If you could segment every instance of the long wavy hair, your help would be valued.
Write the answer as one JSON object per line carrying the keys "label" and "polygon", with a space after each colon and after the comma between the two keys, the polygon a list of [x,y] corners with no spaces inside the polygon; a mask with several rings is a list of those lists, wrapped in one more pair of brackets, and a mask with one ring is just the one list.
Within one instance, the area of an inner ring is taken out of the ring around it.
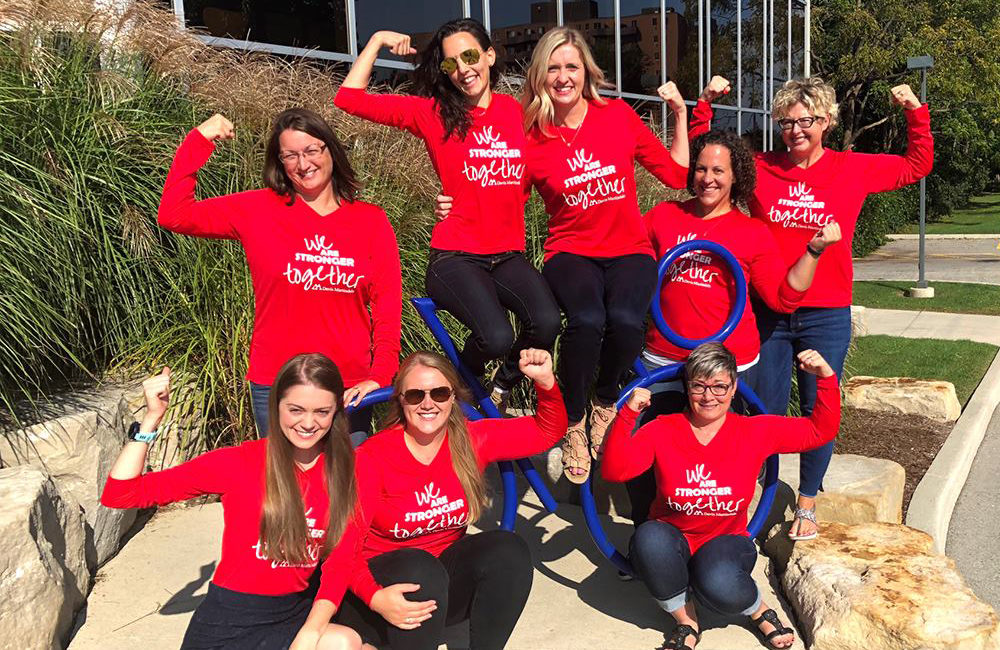
{"label": "long wavy hair", "polygon": [[283,164],[278,157],[280,153],[280,134],[289,129],[303,132],[324,142],[327,151],[333,160],[331,179],[334,193],[338,199],[352,204],[362,188],[351,166],[345,150],[331,127],[318,113],[304,108],[292,108],[282,112],[275,117],[269,139],[266,148],[263,169],[263,185],[281,196],[288,197],[288,205],[293,205],[297,194]]}
{"label": "long wavy hair", "polygon": [[556,49],[566,44],[571,44],[578,50],[585,69],[585,84],[583,90],[583,97],[599,105],[603,105],[607,101],[598,93],[601,88],[613,88],[612,84],[608,83],[603,72],[596,62],[584,36],[578,30],[568,27],[557,27],[545,33],[534,49],[526,73],[521,98],[524,115],[524,129],[526,133],[537,127],[542,135],[553,138],[557,136],[552,127],[554,120],[554,106],[545,88],[550,58]]}
{"label": "long wavy hair", "polygon": [[[460,140],[465,138],[472,123],[471,106],[466,95],[461,92],[440,68],[443,58],[443,41],[446,37],[463,32],[470,34],[477,41],[484,54],[492,47],[492,42],[486,28],[478,21],[469,17],[450,21],[439,27],[419,55],[418,60],[412,75],[416,92],[419,95],[432,98],[444,127],[444,142],[455,133]],[[494,89],[498,81],[497,64],[489,72],[489,88]]]}
{"label": "long wavy hair", "polygon": [[454,391],[454,400],[447,422],[449,448],[452,459],[452,465],[466,495],[470,523],[474,523],[485,511],[489,505],[486,481],[478,464],[467,425],[467,421],[458,402],[471,400],[471,394],[448,359],[437,353],[429,351],[418,351],[409,355],[401,363],[393,387],[393,392],[384,424],[385,428],[399,424],[407,426],[400,398],[406,377],[415,368],[421,366],[438,370]]}
{"label": "long wavy hair", "polygon": [[292,444],[281,431],[278,406],[292,386],[309,385],[334,393],[336,410],[331,427],[317,444],[322,446],[327,495],[329,499],[325,541],[319,555],[326,556],[339,542],[355,507],[357,495],[354,451],[350,440],[348,418],[343,408],[344,384],[337,366],[322,353],[296,355],[282,366],[272,386],[269,401],[269,434],[267,441],[265,480],[265,493],[260,524],[260,538],[267,558],[295,565],[307,564],[317,559],[315,541],[309,536],[303,497],[296,478]]}
{"label": "long wavy hair", "polygon": [[695,195],[694,182],[697,162],[700,155],[705,148],[710,145],[718,145],[727,149],[730,155],[733,178],[730,194],[731,203],[744,202],[752,195],[756,185],[756,166],[753,155],[746,143],[741,137],[730,131],[712,130],[694,139],[691,144],[687,183],[687,189]]}

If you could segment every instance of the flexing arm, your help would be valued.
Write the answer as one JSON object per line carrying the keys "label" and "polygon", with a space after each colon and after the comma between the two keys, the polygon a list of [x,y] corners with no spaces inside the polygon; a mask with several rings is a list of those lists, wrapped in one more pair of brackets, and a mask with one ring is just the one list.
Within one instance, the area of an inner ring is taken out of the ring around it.
{"label": "flexing arm", "polygon": [[750,266],[750,281],[757,293],[770,308],[780,313],[791,313],[796,309],[812,283],[820,254],[829,246],[841,240],[841,233],[839,224],[832,222],[816,232],[798,260],[785,273],[783,261],[772,236],[765,228],[761,228],[761,244]]}
{"label": "flexing arm", "polygon": [[[634,154],[636,160],[667,187],[678,189],[685,187],[687,182],[688,152],[687,138],[678,138],[676,128],[671,152],[668,151],[660,140],[631,108],[625,105],[627,128],[633,132],[636,142]],[[673,155],[673,147],[676,147],[678,155],[684,154],[684,162],[679,162]],[[684,112],[683,120],[686,124],[686,108],[681,100],[681,106]],[[679,94],[671,96],[679,99]],[[661,91],[670,85],[666,84]]]}
{"label": "flexing arm", "polygon": [[679,165],[687,168],[690,163],[689,143],[687,119],[687,108],[681,95],[674,82],[669,82],[658,88],[658,93],[675,116],[674,132],[670,151],[672,159]]}
{"label": "flexing arm", "polygon": [[902,156],[886,154],[869,155],[863,154],[854,154],[868,159],[869,163],[863,180],[869,193],[893,190],[915,182],[932,171],[934,146],[930,125],[929,109],[926,104],[922,106],[909,86],[904,84],[891,89],[893,103],[902,106],[907,122],[907,131],[908,143],[906,153]]}
{"label": "flexing arm", "polygon": [[817,377],[817,400],[812,413],[809,417],[757,416],[749,418],[756,432],[766,441],[762,446],[768,455],[772,453],[792,453],[815,449],[834,439],[838,433],[841,415],[840,392],[836,376],[833,370],[820,354],[814,350],[805,350],[796,355],[800,369]]}
{"label": "flexing arm", "polygon": [[655,420],[644,425],[633,435],[636,419],[651,404],[651,394],[648,389],[636,388],[632,392],[626,405],[620,410],[604,443],[604,454],[601,466],[602,477],[607,481],[622,482],[635,477],[646,471],[654,463],[654,438],[662,423]]}
{"label": "flexing arm", "polygon": [[416,50],[412,47],[410,37],[400,33],[389,31],[378,31],[373,34],[363,50],[359,53],[348,74],[342,83],[341,88],[362,89],[367,88],[373,68],[379,52],[384,47],[389,48],[392,53],[400,57],[417,54]]}
{"label": "flexing arm", "polygon": [[693,139],[710,130],[713,111],[711,105],[717,98],[730,92],[730,84],[726,78],[715,75],[709,82],[703,90],[693,111],[689,129],[689,138]]}

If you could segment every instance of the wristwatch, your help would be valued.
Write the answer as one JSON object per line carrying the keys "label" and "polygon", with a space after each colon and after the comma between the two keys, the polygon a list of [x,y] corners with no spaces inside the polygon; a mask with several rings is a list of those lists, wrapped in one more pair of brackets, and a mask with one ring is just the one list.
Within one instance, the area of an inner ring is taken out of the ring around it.
{"label": "wristwatch", "polygon": [[128,432],[128,439],[131,441],[135,441],[149,443],[153,442],[156,438],[158,434],[157,430],[149,432],[140,432],[141,426],[139,422],[133,422],[130,426]]}

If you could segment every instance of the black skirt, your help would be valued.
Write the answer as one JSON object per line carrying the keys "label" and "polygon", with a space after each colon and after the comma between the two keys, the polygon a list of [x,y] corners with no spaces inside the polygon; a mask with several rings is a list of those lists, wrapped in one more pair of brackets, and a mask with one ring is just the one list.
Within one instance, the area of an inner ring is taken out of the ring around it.
{"label": "black skirt", "polygon": [[181,650],[287,650],[308,616],[316,591],[315,585],[302,592],[279,596],[256,595],[233,591],[210,583],[207,595],[195,611],[185,634]]}

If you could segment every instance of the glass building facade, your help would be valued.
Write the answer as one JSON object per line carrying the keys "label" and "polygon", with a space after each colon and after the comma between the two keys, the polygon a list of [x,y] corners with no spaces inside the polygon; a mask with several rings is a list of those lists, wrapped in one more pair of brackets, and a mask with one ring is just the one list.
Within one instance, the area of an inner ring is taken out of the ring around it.
{"label": "glass building facade", "polygon": [[[773,93],[787,78],[809,76],[810,0],[440,0],[422,2],[410,0],[166,0],[184,24],[204,31],[203,40],[217,46],[265,50],[284,55],[309,57],[350,63],[374,31],[386,29],[412,34],[417,49],[444,21],[465,16],[480,20],[487,28],[508,74],[520,75],[536,43],[547,30],[559,25],[570,25],[585,34],[598,62],[614,87],[607,95],[623,97],[656,121],[666,117],[665,107],[655,94],[657,86],[672,79],[691,104],[713,74],[723,75],[732,82],[732,92],[717,101],[714,126],[740,131],[759,149],[771,149],[777,136],[768,118]],[[386,73],[410,68],[408,63],[384,51],[377,63]]]}

